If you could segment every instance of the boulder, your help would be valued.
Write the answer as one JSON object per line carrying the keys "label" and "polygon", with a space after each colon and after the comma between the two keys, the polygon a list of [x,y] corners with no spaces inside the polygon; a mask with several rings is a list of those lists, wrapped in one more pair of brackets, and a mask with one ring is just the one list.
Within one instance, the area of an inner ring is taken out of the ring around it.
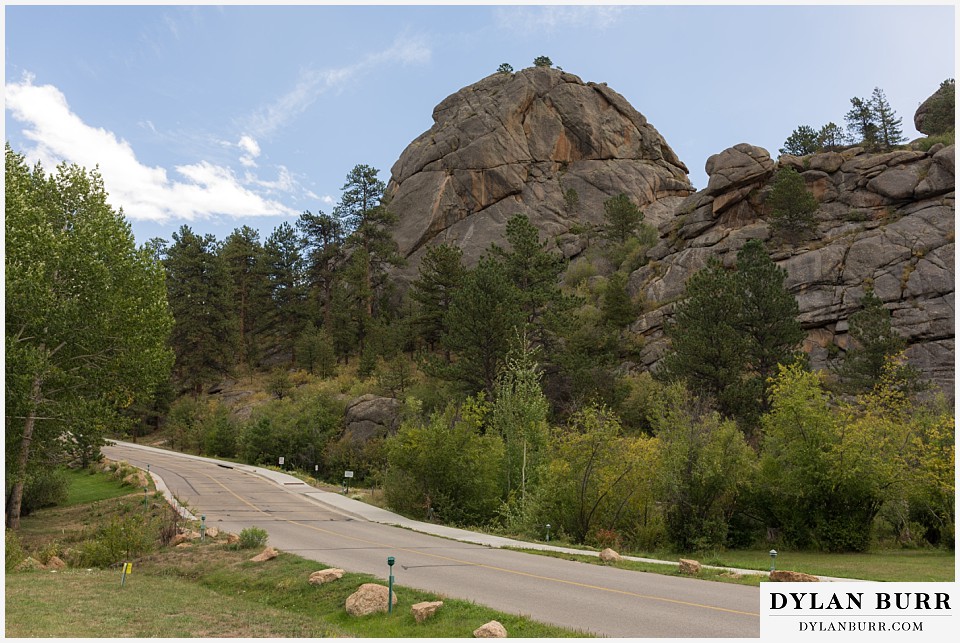
{"label": "boulder", "polygon": [[67,568],[67,564],[60,558],[55,555],[50,557],[46,564],[46,569],[57,570],[63,570]]}
{"label": "boulder", "polygon": [[679,559],[679,571],[684,574],[695,575],[699,574],[701,570],[701,565],[698,561],[690,559]]}
{"label": "boulder", "polygon": [[[357,591],[352,594],[346,599],[345,606],[347,613],[353,616],[363,616],[375,613],[388,611],[388,587],[371,583],[367,583],[360,586]],[[392,605],[397,605],[397,597],[394,591],[392,598]]]}
{"label": "boulder", "polygon": [[775,570],[769,573],[769,580],[773,582],[818,582],[821,580],[816,576],[798,572],[785,570]]}
{"label": "boulder", "polygon": [[32,557],[28,557],[15,566],[15,571],[37,571],[44,570],[47,568],[40,562]]}
{"label": "boulder", "polygon": [[372,394],[365,394],[349,402],[345,410],[344,421],[345,430],[344,439],[356,442],[365,442],[374,437],[390,435],[398,429],[399,414],[403,404],[397,399],[377,396]]}
{"label": "boulder", "polygon": [[205,535],[207,538],[216,539],[220,534],[218,527],[208,526],[205,531]]}
{"label": "boulder", "polygon": [[339,580],[345,574],[344,570],[336,568],[330,568],[313,572],[309,578],[309,582],[314,585],[320,585]]}
{"label": "boulder", "polygon": [[417,623],[422,623],[427,619],[435,614],[438,609],[443,606],[443,601],[434,601],[432,602],[423,602],[415,604],[411,606],[411,611]]}
{"label": "boulder", "polygon": [[954,125],[953,117],[954,113],[954,85],[949,86],[943,85],[920,105],[914,115],[914,123],[916,130],[930,136],[944,133],[946,129]]}
{"label": "boulder", "polygon": [[606,562],[618,562],[621,560],[621,556],[614,550],[610,548],[605,548],[600,552],[599,557],[601,561]]}
{"label": "boulder", "polygon": [[765,181],[773,175],[776,167],[768,152],[763,148],[745,143],[741,143],[718,154],[709,157],[706,162],[705,169],[709,177],[708,184],[705,191],[710,194],[717,194],[732,190],[736,190]]}
{"label": "boulder", "polygon": [[473,635],[476,638],[507,638],[508,634],[506,630],[502,624],[495,620],[487,623],[474,630]]}
{"label": "boulder", "polygon": [[272,559],[277,557],[279,553],[275,548],[271,547],[267,547],[259,554],[250,559],[251,562],[264,562]]}
{"label": "boulder", "polygon": [[240,539],[238,535],[230,532],[225,532],[226,541],[226,545],[230,546],[239,543]]}

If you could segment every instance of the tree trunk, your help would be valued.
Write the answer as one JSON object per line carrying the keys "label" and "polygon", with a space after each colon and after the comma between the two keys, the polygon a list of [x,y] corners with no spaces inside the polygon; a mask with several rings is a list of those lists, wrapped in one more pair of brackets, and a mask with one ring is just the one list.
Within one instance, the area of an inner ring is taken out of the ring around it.
{"label": "tree trunk", "polygon": [[17,458],[17,469],[16,478],[7,501],[6,512],[6,528],[15,529],[19,527],[23,492],[31,442],[36,420],[37,411],[41,400],[41,374],[35,374],[31,390],[31,405],[24,425],[24,429]]}

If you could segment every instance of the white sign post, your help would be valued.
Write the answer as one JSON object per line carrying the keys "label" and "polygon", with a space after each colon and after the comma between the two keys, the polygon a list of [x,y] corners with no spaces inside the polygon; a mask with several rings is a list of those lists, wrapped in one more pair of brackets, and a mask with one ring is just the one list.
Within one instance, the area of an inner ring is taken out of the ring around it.
{"label": "white sign post", "polygon": [[347,469],[344,473],[344,477],[343,494],[347,494],[349,490],[349,479],[354,478],[354,472]]}

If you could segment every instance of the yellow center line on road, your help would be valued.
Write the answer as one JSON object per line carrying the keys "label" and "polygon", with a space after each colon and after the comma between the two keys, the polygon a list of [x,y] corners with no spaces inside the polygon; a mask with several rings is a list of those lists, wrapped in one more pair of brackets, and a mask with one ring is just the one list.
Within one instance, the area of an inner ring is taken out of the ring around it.
{"label": "yellow center line on road", "polygon": [[[282,520],[278,522],[285,522],[342,538],[378,547],[392,549],[409,553],[491,570],[511,574],[583,588],[687,606],[754,617],[759,617],[759,613],[749,612],[667,598],[636,593],[630,591],[598,586],[562,579],[539,575],[521,571],[468,561],[414,549],[405,548],[343,534],[292,520]],[[203,473],[209,478],[218,484],[239,500],[259,512],[268,513],[237,494],[224,484],[208,474]]]}

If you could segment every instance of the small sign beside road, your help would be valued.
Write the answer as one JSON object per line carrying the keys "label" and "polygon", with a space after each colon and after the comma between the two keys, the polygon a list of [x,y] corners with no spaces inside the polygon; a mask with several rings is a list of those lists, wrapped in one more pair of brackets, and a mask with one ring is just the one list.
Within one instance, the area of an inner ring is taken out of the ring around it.
{"label": "small sign beside road", "polygon": [[347,478],[353,478],[354,476],[354,472],[348,470],[344,472],[344,477]]}

